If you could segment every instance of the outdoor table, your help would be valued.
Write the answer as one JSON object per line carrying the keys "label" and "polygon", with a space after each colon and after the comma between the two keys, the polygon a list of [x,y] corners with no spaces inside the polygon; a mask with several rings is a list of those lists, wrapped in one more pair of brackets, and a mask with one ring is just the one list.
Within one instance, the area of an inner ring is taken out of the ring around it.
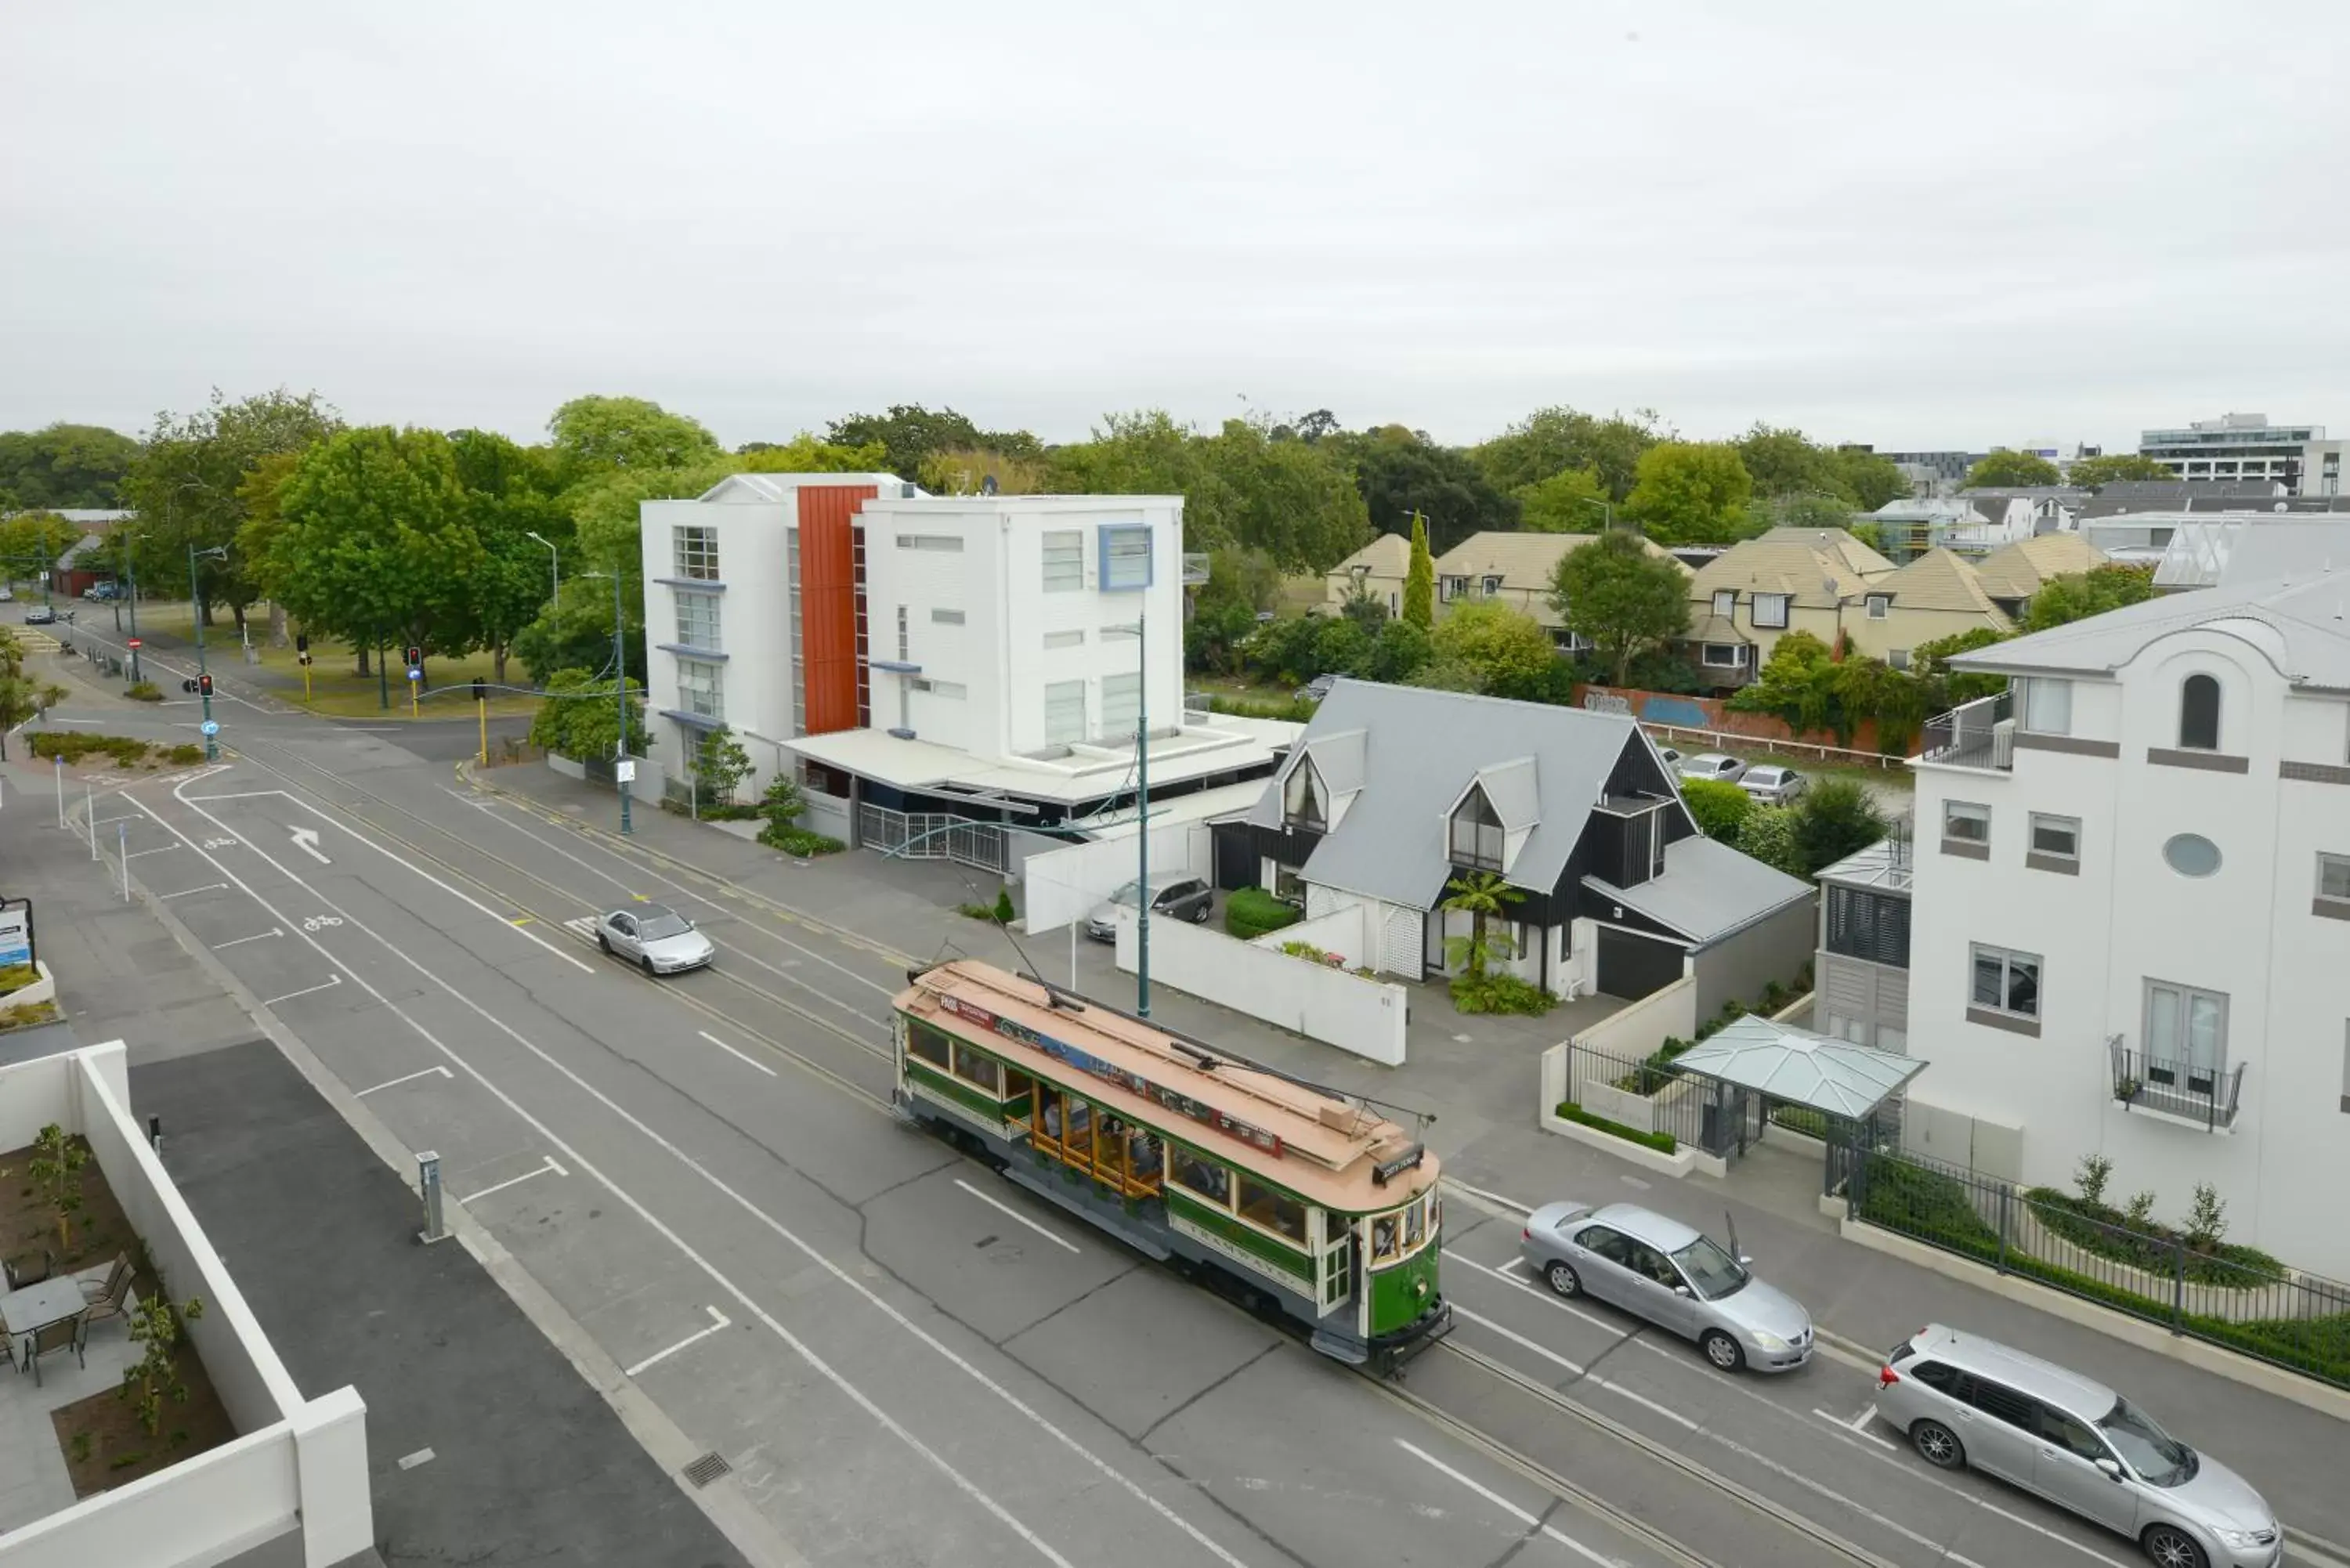
{"label": "outdoor table", "polygon": [[0,1296],[0,1328],[4,1328],[13,1347],[14,1341],[52,1324],[78,1315],[88,1307],[79,1281],[70,1275],[61,1275]]}

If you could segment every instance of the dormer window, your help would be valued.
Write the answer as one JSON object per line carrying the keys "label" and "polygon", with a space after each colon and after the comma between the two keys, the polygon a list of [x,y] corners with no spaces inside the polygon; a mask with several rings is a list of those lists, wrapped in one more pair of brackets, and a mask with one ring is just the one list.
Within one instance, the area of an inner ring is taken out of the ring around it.
{"label": "dormer window", "polygon": [[1735,590],[1715,590],[1712,596],[1712,612],[1715,616],[1725,618],[1731,618],[1734,617],[1737,596]]}
{"label": "dormer window", "polygon": [[1464,576],[1446,575],[1440,580],[1440,599],[1448,603],[1467,598],[1468,593],[1468,578]]}
{"label": "dormer window", "polygon": [[2220,745],[2220,688],[2215,678],[2207,674],[2189,675],[2181,686],[2178,747],[2183,750],[2219,751]]}
{"label": "dormer window", "polygon": [[1890,596],[1873,594],[1866,597],[1866,614],[1869,620],[1883,620],[1889,618]]}
{"label": "dormer window", "polygon": [[1482,788],[1472,788],[1453,813],[1450,826],[1450,858],[1457,865],[1498,872],[1503,869],[1505,831],[1503,824]]}
{"label": "dormer window", "polygon": [[1498,575],[1486,575],[1482,580],[1482,597],[1488,599],[1495,598],[1500,593],[1503,578]]}
{"label": "dormer window", "polygon": [[1326,805],[1320,782],[1310,763],[1301,762],[1292,774],[1284,793],[1284,822],[1289,828],[1320,834],[1327,829]]}

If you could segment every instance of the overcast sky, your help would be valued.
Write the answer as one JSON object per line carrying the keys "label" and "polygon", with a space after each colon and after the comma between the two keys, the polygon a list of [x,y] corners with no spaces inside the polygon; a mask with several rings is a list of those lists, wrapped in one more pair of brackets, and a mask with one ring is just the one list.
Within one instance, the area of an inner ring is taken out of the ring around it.
{"label": "overcast sky", "polygon": [[1658,409],[1686,435],[1728,435],[1758,419],[1889,448],[2085,440],[2130,447],[2139,428],[2246,409],[2350,430],[2349,3],[2050,0],[1587,0],[1454,5],[899,1],[879,7],[751,0],[353,5],[336,0],[21,4],[0,14],[0,429],[71,419],[143,431],[156,411],[283,385],[322,391],[353,421],[487,426],[532,439],[559,401],[588,391],[642,395],[701,418],[731,445],[899,400],[953,405],[983,423],[1077,439],[1104,410],[1160,405],[1191,421],[1328,407],[1348,426],[1399,421],[1467,442],[1541,404]]}

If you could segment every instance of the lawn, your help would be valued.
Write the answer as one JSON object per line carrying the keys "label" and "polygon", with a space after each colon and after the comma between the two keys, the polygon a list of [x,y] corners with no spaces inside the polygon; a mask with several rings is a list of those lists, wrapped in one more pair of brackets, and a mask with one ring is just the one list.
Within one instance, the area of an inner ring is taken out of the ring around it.
{"label": "lawn", "polygon": [[[355,652],[347,643],[321,637],[312,638],[309,693],[307,698],[296,649],[267,647],[265,613],[255,613],[250,619],[257,664],[243,665],[234,622],[224,610],[205,631],[207,659],[216,668],[264,684],[320,714],[349,718],[406,719],[411,716],[410,695],[398,649],[390,649],[390,710],[384,709],[378,674],[357,675]],[[428,682],[418,701],[419,717],[443,718],[472,715],[471,680],[494,680],[493,657],[484,650],[461,658],[432,658],[425,665]],[[140,630],[192,639],[191,607],[183,603],[140,604]],[[487,704],[491,717],[532,716],[540,705],[536,696],[494,691]],[[509,659],[508,685],[525,686],[528,679],[519,663]]]}

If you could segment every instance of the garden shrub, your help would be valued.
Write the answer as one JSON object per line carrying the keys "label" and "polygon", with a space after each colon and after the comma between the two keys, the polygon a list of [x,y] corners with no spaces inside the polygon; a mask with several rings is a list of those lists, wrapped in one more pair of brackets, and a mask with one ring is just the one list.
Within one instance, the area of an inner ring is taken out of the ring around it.
{"label": "garden shrub", "polygon": [[1513,975],[1490,971],[1481,978],[1465,974],[1453,978],[1450,988],[1456,1008],[1465,1013],[1514,1013],[1538,1017],[1557,1004],[1555,994]]}
{"label": "garden shrub", "polygon": [[159,702],[162,701],[163,692],[151,681],[142,680],[132,683],[125,689],[124,695],[132,700],[148,702]]}
{"label": "garden shrub", "polygon": [[125,737],[91,734],[77,731],[51,732],[32,734],[28,737],[34,756],[46,760],[57,757],[77,765],[88,757],[103,754],[123,767],[134,766],[145,759],[151,748],[149,742]]}
{"label": "garden shrub", "polygon": [[804,858],[840,852],[846,847],[841,841],[812,831],[792,826],[780,826],[772,822],[758,834],[758,841],[795,857]]}
{"label": "garden shrub", "polygon": [[2199,1283],[2226,1287],[2246,1287],[2283,1277],[2286,1270],[2280,1261],[2255,1248],[2215,1241],[2200,1248],[2188,1236],[2150,1218],[2145,1227],[2132,1225],[2128,1216],[2105,1204],[2041,1186],[2023,1194],[2037,1219],[2051,1231],[2090,1253],[2166,1277],[2178,1267],[2182,1252],[2185,1278]]}
{"label": "garden shrub", "polygon": [[1563,1119],[1576,1123],[1668,1155],[1677,1152],[1678,1139],[1669,1132],[1644,1133],[1587,1112],[1572,1100],[1564,1100],[1556,1106],[1556,1114]]}
{"label": "garden shrub", "polygon": [[204,761],[204,751],[201,745],[192,742],[182,742],[171,746],[163,754],[166,761],[174,766],[191,766]]}
{"label": "garden shrub", "polygon": [[1246,888],[1232,892],[1226,900],[1225,923],[1228,933],[1244,940],[1295,924],[1304,917],[1302,909],[1276,898],[1260,888]]}

